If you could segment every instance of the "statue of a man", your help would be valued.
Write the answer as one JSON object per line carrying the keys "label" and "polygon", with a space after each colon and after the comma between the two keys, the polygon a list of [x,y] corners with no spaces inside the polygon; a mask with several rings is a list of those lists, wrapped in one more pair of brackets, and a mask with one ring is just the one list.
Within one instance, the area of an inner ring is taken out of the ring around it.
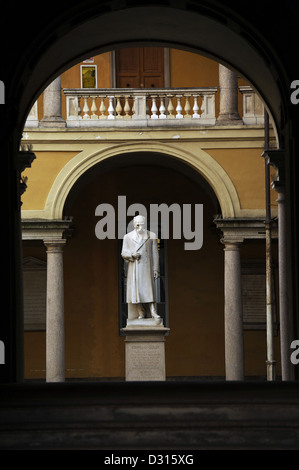
{"label": "statue of a man", "polygon": [[159,276],[159,257],[157,241],[157,237],[154,233],[150,232],[145,229],[145,217],[138,215],[133,220],[134,230],[124,236],[121,256],[128,261],[127,280],[127,303],[136,304],[139,319],[145,318],[144,304],[149,304],[150,313],[153,318],[159,319],[160,317],[157,313],[156,306],[155,281]]}

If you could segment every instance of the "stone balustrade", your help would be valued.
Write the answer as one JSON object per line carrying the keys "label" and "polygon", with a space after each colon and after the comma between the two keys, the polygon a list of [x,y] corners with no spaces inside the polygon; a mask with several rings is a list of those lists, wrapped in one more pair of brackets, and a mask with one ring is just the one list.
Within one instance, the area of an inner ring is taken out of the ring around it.
{"label": "stone balustrade", "polygon": [[253,124],[264,124],[264,106],[261,100],[251,87],[247,85],[248,86],[240,86],[239,89],[242,95],[243,113],[243,123],[247,125]]}
{"label": "stone balustrade", "polygon": [[[82,128],[93,127],[131,127],[178,126],[183,127],[223,125],[215,114],[215,106],[217,87],[199,88],[137,89],[130,88],[88,89],[78,88],[62,89],[66,99],[66,127]],[[263,125],[264,119],[263,103],[253,89],[249,86],[239,86],[239,92],[242,96],[242,103],[243,113],[241,117],[241,124],[250,125]],[[25,127],[29,128],[36,127],[45,127],[44,119],[38,120],[38,104],[36,101],[27,118]],[[47,127],[57,127],[57,118],[47,123]]]}
{"label": "stone balustrade", "polygon": [[138,126],[173,125],[195,124],[204,125],[214,125],[216,121],[215,114],[215,95],[218,87],[206,87],[208,88],[136,89],[65,89],[67,116],[67,127],[116,126],[127,126],[134,127]]}

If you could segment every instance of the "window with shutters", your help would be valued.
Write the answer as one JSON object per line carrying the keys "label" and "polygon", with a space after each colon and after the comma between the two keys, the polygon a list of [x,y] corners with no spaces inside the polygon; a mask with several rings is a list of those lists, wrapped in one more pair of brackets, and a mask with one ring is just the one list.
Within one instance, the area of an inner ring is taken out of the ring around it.
{"label": "window with shutters", "polygon": [[23,260],[23,281],[24,303],[24,327],[25,331],[40,331],[46,329],[46,291],[47,269],[47,265],[46,261],[31,257],[28,257]]}
{"label": "window with shutters", "polygon": [[[265,260],[261,259],[252,259],[250,260],[242,260],[241,266],[242,282],[242,294],[243,316],[243,321],[244,329],[251,330],[266,329],[266,269]],[[276,303],[274,283],[274,278],[272,283],[273,289],[272,293],[274,314],[274,330],[277,334],[278,325],[276,309]]]}

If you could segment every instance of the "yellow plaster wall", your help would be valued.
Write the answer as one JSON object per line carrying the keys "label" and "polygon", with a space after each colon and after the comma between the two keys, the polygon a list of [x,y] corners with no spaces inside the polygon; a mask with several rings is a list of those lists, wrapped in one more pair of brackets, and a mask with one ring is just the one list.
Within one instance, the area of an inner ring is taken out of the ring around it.
{"label": "yellow plaster wall", "polygon": [[[225,149],[210,149],[206,151],[224,168],[230,177],[237,191],[242,209],[265,209],[265,164],[262,155],[262,149],[258,148],[232,149],[227,148]],[[271,189],[271,203],[273,208],[277,207],[276,198],[277,200],[277,193]]]}
{"label": "yellow plaster wall", "polygon": [[[198,54],[176,49],[170,49],[170,81],[171,87],[219,87],[219,66],[218,62]],[[239,92],[238,99],[238,110],[241,117],[242,115],[242,97]],[[219,92],[217,90],[215,106],[217,116],[219,112]],[[242,77],[238,77],[238,86],[249,84]]]}
{"label": "yellow plaster wall", "polygon": [[[96,65],[97,83],[97,88],[109,88],[111,85],[111,53],[107,52],[99,55],[94,56],[94,63],[87,63],[81,62],[66,71],[62,74],[61,80],[61,84],[62,88],[81,88],[81,65],[91,66]],[[66,117],[66,103],[65,96],[62,91],[63,96],[62,101],[62,115]]]}
{"label": "yellow plaster wall", "polygon": [[[265,210],[265,177],[264,160],[261,156],[262,152],[262,148],[213,148],[215,149],[204,148],[205,152],[209,154],[225,171],[231,180],[236,190],[240,203],[241,209],[256,210]],[[49,151],[35,151],[37,157],[32,164],[32,167],[24,171],[23,176],[28,177],[26,192],[22,195],[22,210],[36,210],[43,209],[49,192],[54,181],[60,171],[78,152],[72,151],[51,152]],[[183,144],[185,150],[191,151],[195,156],[198,151],[198,142],[187,142],[177,143],[178,148]],[[273,210],[277,210],[277,195],[275,191],[271,189],[271,202]],[[151,147],[150,141],[146,146],[149,151]],[[113,137],[118,138],[116,130]],[[85,145],[88,150],[88,144]],[[275,171],[271,169],[274,175]]]}
{"label": "yellow plaster wall", "polygon": [[218,63],[201,55],[175,49],[170,49],[170,67],[171,87],[198,87],[219,86]]}
{"label": "yellow plaster wall", "polygon": [[59,152],[41,151],[34,152],[37,158],[33,162],[31,168],[26,169],[22,174],[23,177],[28,177],[27,183],[27,188],[25,192],[22,196],[22,210],[36,210],[43,209],[50,189],[57,175],[66,163],[78,153],[76,152],[69,152],[63,151]]}
{"label": "yellow plaster wall", "polygon": [[[198,54],[176,49],[170,49],[170,62],[169,66],[170,74],[170,87],[200,87],[219,86],[219,81],[218,62]],[[96,65],[97,69],[97,88],[107,88],[111,87],[111,53],[108,52],[94,56],[94,62],[90,64],[81,62],[70,68],[61,75],[61,88],[81,88],[80,65]],[[41,96],[38,101],[38,111],[39,119],[43,118],[43,101]],[[66,118],[66,99],[62,90],[62,116]],[[219,91],[216,92],[216,115],[218,115],[219,109]],[[242,115],[242,98],[239,92],[239,114]],[[243,78],[239,77],[238,84],[243,85],[249,84]]]}
{"label": "yellow plaster wall", "polygon": [[[81,65],[96,65],[97,77],[97,84],[98,88],[109,88],[111,85],[111,56],[110,52],[105,53],[94,56],[94,63],[85,63],[84,61],[80,62],[67,70],[61,74],[61,92],[62,100],[61,99],[62,106],[62,116],[66,119],[66,101],[65,96],[63,92],[63,88],[81,88]],[[41,94],[38,100],[38,116],[40,120],[43,116],[43,99]]]}

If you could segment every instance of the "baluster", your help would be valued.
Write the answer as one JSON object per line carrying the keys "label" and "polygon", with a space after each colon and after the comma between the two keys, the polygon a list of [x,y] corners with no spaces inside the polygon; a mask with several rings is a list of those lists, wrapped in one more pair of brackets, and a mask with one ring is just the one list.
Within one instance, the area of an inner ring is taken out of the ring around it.
{"label": "baluster", "polygon": [[162,95],[160,98],[160,102],[159,113],[160,111],[159,119],[166,119],[166,117],[165,113],[166,109],[164,103],[164,98]]}
{"label": "baluster", "polygon": [[192,95],[185,95],[186,100],[184,108],[185,113],[184,118],[191,118],[191,114],[190,113],[191,107],[189,101],[189,97]]}
{"label": "baluster", "polygon": [[83,99],[84,97],[84,102],[83,113],[84,111],[83,119],[90,119],[89,112],[88,100],[88,96],[84,96]]}
{"label": "baluster", "polygon": [[169,114],[167,115],[167,119],[175,119],[175,116],[173,114],[174,108],[172,100],[173,96],[174,95],[167,95],[167,96],[169,100],[169,101],[168,105],[167,110]]}
{"label": "baluster", "polygon": [[133,117],[136,113],[137,96],[136,98],[136,96],[133,96],[133,99],[132,112]]}
{"label": "baluster", "polygon": [[121,116],[122,108],[120,100],[120,96],[116,96],[117,102],[115,110],[116,110],[117,114],[116,119],[123,119],[123,118],[122,114]]}
{"label": "baluster", "polygon": [[82,111],[80,102],[81,98],[81,96],[78,96],[78,118],[81,119],[82,119],[81,113]]}
{"label": "baluster", "polygon": [[127,94],[125,97],[125,101],[124,110],[125,114],[124,119],[131,119],[130,112],[129,96]]}
{"label": "baluster", "polygon": [[93,96],[92,99],[91,113],[92,112],[91,118],[92,120],[96,120],[98,119],[98,115],[96,114],[97,110],[96,101],[96,96]]}
{"label": "baluster", "polygon": [[151,119],[158,119],[158,114],[157,116],[158,109],[156,105],[156,96],[151,96],[152,100],[152,104],[151,111],[152,112]]}
{"label": "baluster", "polygon": [[104,102],[105,96],[102,96],[101,98],[100,96],[101,102],[99,110],[101,114],[100,113],[99,119],[107,119],[107,116],[105,115],[106,109],[105,103]]}
{"label": "baluster", "polygon": [[201,113],[201,117],[204,118],[206,113],[206,97],[203,93],[201,96],[202,100],[201,109],[200,107]]}
{"label": "baluster", "polygon": [[176,114],[177,112],[176,117],[178,119],[182,119],[183,117],[182,112],[181,99],[182,95],[176,95],[177,99]]}
{"label": "baluster", "polygon": [[114,109],[113,102],[114,96],[108,96],[109,101],[108,114],[109,112],[108,116],[108,120],[112,120],[115,119],[114,113]]}
{"label": "baluster", "polygon": [[194,97],[193,113],[192,117],[195,119],[196,119],[200,118],[200,114],[198,114],[199,108],[197,100],[198,99],[198,95],[194,95],[193,97]]}

